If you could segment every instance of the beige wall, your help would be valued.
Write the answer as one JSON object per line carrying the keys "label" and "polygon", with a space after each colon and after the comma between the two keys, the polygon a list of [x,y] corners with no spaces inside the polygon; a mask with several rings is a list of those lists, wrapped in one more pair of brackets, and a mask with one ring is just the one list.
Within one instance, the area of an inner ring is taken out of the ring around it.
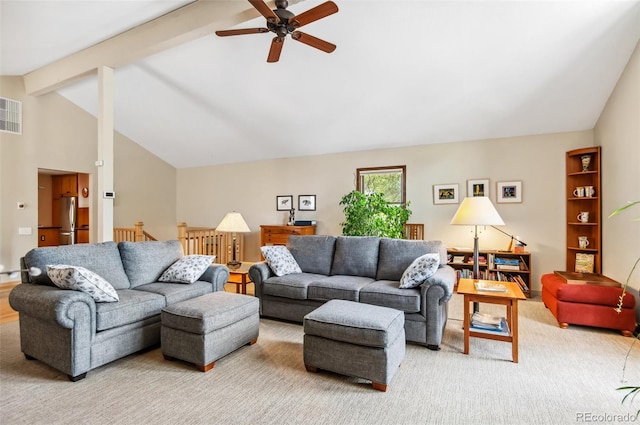
{"label": "beige wall", "polygon": [[116,195],[114,202],[114,227],[133,227],[134,222],[141,221],[145,222],[144,230],[160,240],[177,239],[176,202],[176,169],[172,166],[152,154],[129,139],[120,136],[116,138],[114,161],[116,165],[114,176],[114,188]]}
{"label": "beige wall", "polygon": [[[38,206],[38,168],[80,172],[95,175],[94,163],[97,158],[97,123],[94,117],[83,111],[56,93],[48,94],[40,97],[26,96],[21,77],[0,77],[0,96],[23,101],[23,135],[0,133],[0,263],[9,268],[16,268],[19,264],[19,258],[32,248],[37,246]],[[114,225],[132,227],[134,222],[140,220],[145,221],[148,229],[162,239],[175,237],[175,207],[176,203],[175,186],[175,169],[116,132],[115,143],[115,189]],[[97,198],[92,196],[92,223],[97,221]],[[18,227],[31,227],[32,235],[18,236]],[[95,179],[91,178],[90,193],[95,195],[97,186]],[[25,209],[17,210],[17,201],[25,202]],[[95,233],[90,236],[95,241]],[[127,202],[133,199],[137,202]]]}
{"label": "beige wall", "polygon": [[[595,142],[602,146],[603,188],[603,215],[607,216],[612,211],[630,201],[640,201],[640,44],[638,44],[628,64],[608,101],[594,130]],[[621,282],[625,281],[634,263],[640,256],[640,222],[632,222],[634,218],[640,217],[640,205],[620,215],[603,221],[603,273]],[[640,289],[640,269],[637,269],[630,279],[630,288]]]}
{"label": "beige wall", "polygon": [[[567,133],[489,140],[340,154],[178,170],[178,220],[196,226],[216,226],[226,212],[234,210],[242,213],[252,231],[245,245],[246,260],[259,259],[259,225],[264,224],[284,224],[288,213],[275,211],[276,195],[293,195],[296,208],[298,195],[317,194],[317,210],[313,212],[297,212],[297,218],[318,220],[318,234],[341,234],[340,223],[344,217],[338,202],[344,194],[355,188],[354,175],[357,167],[407,165],[407,197],[413,212],[410,221],[425,224],[427,239],[441,239],[449,246],[472,247],[472,227],[449,225],[458,205],[433,205],[432,184],[458,183],[463,197],[466,193],[466,180],[471,179],[490,178],[490,198],[496,202],[496,182],[518,180],[523,182],[523,202],[519,204],[495,204],[506,224],[502,229],[510,234],[519,235],[533,254],[534,290],[539,290],[539,277],[542,272],[564,269],[565,221],[564,215],[565,151],[593,145],[592,131]],[[510,238],[488,227],[480,236],[480,248],[505,249]]]}

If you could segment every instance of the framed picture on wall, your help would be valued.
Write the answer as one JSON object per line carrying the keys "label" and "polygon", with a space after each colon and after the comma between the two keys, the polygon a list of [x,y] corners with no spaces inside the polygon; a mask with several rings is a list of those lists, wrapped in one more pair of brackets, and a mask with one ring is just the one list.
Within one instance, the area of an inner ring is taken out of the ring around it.
{"label": "framed picture on wall", "polygon": [[299,195],[298,200],[298,209],[301,211],[315,211],[316,209],[316,195]]}
{"label": "framed picture on wall", "polygon": [[497,203],[522,203],[522,181],[507,181],[505,182],[497,182]]}
{"label": "framed picture on wall", "polygon": [[285,195],[283,196],[278,196],[276,197],[277,209],[279,211],[288,211],[294,208],[293,203],[293,195]]}
{"label": "framed picture on wall", "polygon": [[489,179],[476,179],[474,180],[467,180],[467,197],[489,197]]}
{"label": "framed picture on wall", "polygon": [[440,184],[436,185],[433,185],[433,200],[434,204],[457,204],[459,201],[459,188],[458,184]]}

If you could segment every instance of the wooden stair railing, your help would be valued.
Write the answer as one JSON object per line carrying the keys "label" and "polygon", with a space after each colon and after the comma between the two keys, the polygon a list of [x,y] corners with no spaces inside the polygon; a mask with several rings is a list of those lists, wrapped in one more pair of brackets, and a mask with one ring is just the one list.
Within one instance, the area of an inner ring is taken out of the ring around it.
{"label": "wooden stair railing", "polygon": [[117,243],[124,241],[134,242],[143,241],[156,241],[157,239],[148,233],[143,229],[144,223],[141,221],[135,223],[134,228],[113,228],[113,241]]}
{"label": "wooden stair railing", "polygon": [[[184,222],[178,224],[178,239],[181,243],[185,255],[215,255],[215,263],[225,264],[232,260],[233,235],[225,232],[216,232],[215,228],[201,227],[189,227]],[[243,234],[236,234],[236,260],[243,261]]]}
{"label": "wooden stair railing", "polygon": [[405,238],[412,240],[424,240],[424,224],[405,223]]}

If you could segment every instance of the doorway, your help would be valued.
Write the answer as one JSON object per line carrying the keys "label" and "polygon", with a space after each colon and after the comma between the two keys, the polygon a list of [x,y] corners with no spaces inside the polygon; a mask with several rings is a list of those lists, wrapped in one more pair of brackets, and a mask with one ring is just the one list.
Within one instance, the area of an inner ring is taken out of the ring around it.
{"label": "doorway", "polygon": [[38,169],[38,246],[52,246],[81,243],[88,243],[90,238],[90,214],[91,194],[89,190],[89,174],[70,171],[43,169]]}

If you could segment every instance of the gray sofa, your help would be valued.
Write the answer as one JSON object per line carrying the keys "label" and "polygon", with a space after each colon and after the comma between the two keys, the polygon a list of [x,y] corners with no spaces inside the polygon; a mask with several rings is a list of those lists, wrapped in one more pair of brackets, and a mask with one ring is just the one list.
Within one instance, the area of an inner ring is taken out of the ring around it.
{"label": "gray sofa", "polygon": [[[439,241],[406,240],[372,237],[326,236],[290,236],[286,245],[303,272],[276,276],[265,261],[250,266],[249,274],[255,285],[256,296],[260,298],[260,312],[262,316],[301,322],[306,315],[330,299],[342,299],[393,308],[405,312],[405,332],[407,341],[424,345],[433,350],[439,349],[447,319],[447,304],[452,295],[456,277],[455,270],[446,264],[447,253],[444,244]],[[406,268],[417,258],[428,253],[439,253],[441,262],[435,274],[418,287],[410,289],[399,289],[399,281]]]}
{"label": "gray sofa", "polygon": [[[160,313],[165,306],[223,289],[229,277],[229,269],[223,265],[212,264],[197,281],[192,284],[156,282],[162,273],[184,254],[179,240],[162,242],[108,242],[32,249],[21,260],[22,268],[38,267],[44,272],[38,277],[23,273],[22,282],[11,291],[9,301],[12,308],[19,312],[21,348],[27,359],[37,359],[66,374],[74,381],[84,378],[90,370],[148,347],[160,343]],[[47,275],[45,266],[58,264],[83,267],[101,276],[115,288],[119,298],[117,302],[96,303],[91,296],[84,292],[56,288]]]}

